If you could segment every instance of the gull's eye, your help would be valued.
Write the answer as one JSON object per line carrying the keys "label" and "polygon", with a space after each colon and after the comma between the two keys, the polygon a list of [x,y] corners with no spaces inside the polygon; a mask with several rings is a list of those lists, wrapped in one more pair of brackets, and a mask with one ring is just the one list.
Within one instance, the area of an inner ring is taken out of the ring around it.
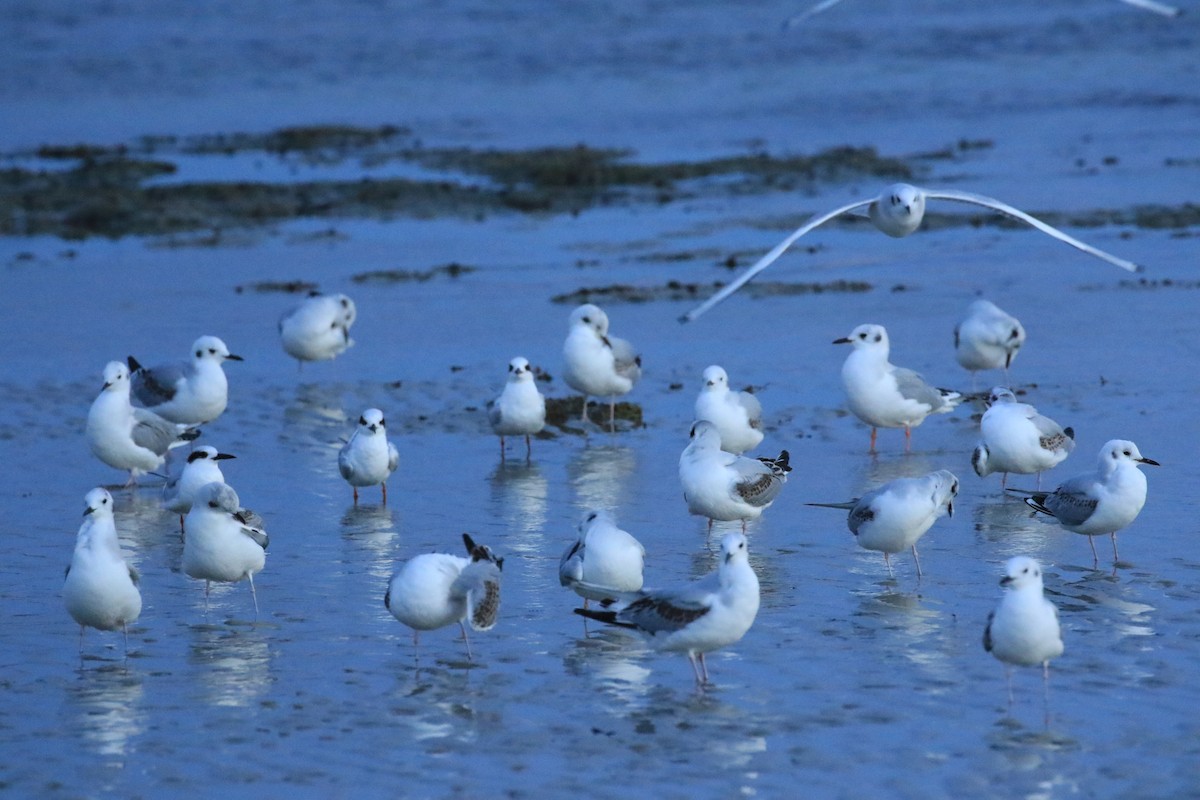
{"label": "gull's eye", "polygon": [[106,497],[102,499],[102,505],[106,505],[108,502],[108,498]]}
{"label": "gull's eye", "polygon": [[583,316],[585,317],[582,317],[582,321],[589,324],[591,323],[591,318],[587,316]]}
{"label": "gull's eye", "polygon": [[1127,449],[1123,451],[1124,455],[1128,457],[1131,457],[1131,451]]}
{"label": "gull's eye", "polygon": [[218,352],[214,349],[216,348],[209,348],[209,353],[214,355]]}

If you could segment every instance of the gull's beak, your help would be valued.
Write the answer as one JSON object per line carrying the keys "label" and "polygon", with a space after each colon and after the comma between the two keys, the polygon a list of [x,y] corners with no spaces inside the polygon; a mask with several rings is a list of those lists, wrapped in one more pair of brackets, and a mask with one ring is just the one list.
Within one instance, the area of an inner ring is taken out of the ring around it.
{"label": "gull's beak", "polygon": [[853,341],[848,337],[841,337],[841,338],[833,340],[832,344],[843,344],[850,343]]}
{"label": "gull's beak", "polygon": [[226,360],[240,361],[244,361],[243,357],[238,355],[230,354],[226,356]]}
{"label": "gull's beak", "polygon": [[1009,575],[1005,575],[1000,581],[1000,586],[1007,586],[1013,582],[1013,578]]}
{"label": "gull's beak", "polygon": [[212,460],[216,460],[235,459],[236,457],[235,455],[222,453],[218,453],[217,455],[213,456]]}
{"label": "gull's beak", "polygon": [[87,507],[83,513],[83,516],[87,516],[93,513],[95,509],[89,506],[90,507]]}
{"label": "gull's beak", "polygon": [[1139,463],[1156,466],[1160,466],[1159,462],[1148,458],[1142,458],[1138,459]]}

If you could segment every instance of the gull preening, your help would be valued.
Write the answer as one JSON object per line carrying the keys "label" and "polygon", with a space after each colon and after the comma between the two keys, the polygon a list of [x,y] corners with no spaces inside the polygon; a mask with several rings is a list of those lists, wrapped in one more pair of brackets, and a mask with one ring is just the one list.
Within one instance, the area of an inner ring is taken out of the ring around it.
{"label": "gull preening", "polygon": [[509,362],[507,382],[500,395],[487,403],[488,420],[493,430],[500,438],[501,461],[505,456],[505,436],[524,436],[527,447],[527,460],[531,458],[531,436],[544,430],[546,413],[545,399],[538,389],[530,363],[524,357],[515,357]]}
{"label": "gull preening", "polygon": [[300,366],[306,361],[331,360],[353,345],[354,341],[350,336],[350,329],[356,318],[356,305],[346,294],[325,295],[314,291],[297,306],[281,317],[278,326],[282,347],[288,354],[297,359]]}
{"label": "gull preening", "polygon": [[710,682],[704,654],[739,641],[752,626],[760,605],[759,581],[749,561],[747,539],[743,533],[726,534],[722,540],[717,570],[701,579],[681,588],[640,592],[636,598],[614,610],[574,609],[575,613],[605,623],[636,630],[646,635],[658,651],[685,652],[693,668],[698,687]]}
{"label": "gull preening", "polygon": [[1032,405],[1018,402],[1014,394],[1006,388],[997,386],[992,389],[988,399],[989,405],[981,420],[981,440],[973,452],[971,462],[975,471],[981,478],[995,472],[1003,473],[1001,486],[1005,487],[1008,473],[1038,474],[1039,487],[1041,473],[1061,463],[1073,450],[1075,445],[1073,428],[1062,428],[1057,422],[1038,413]]}
{"label": "gull preening", "polygon": [[903,428],[905,432],[905,450],[911,449],[911,429],[921,424],[929,414],[951,412],[962,400],[961,393],[933,387],[914,371],[891,364],[889,360],[890,346],[886,329],[882,325],[864,324],[855,328],[849,336],[833,340],[834,344],[851,344],[853,348],[843,365],[841,373],[849,407],[853,414],[871,427],[870,451],[874,453],[878,428]]}
{"label": "gull preening", "polygon": [[1019,556],[1007,560],[1005,574],[999,583],[1007,589],[998,607],[989,614],[983,636],[983,648],[1005,664],[1006,678],[1010,708],[1013,701],[1011,678],[1012,666],[1043,666],[1044,691],[1048,694],[1049,661],[1065,652],[1056,606],[1044,597],[1042,572],[1039,563],[1030,557]]}
{"label": "gull preening", "polygon": [[183,572],[190,577],[205,580],[205,607],[207,611],[211,581],[234,582],[248,579],[257,617],[259,611],[253,575],[264,568],[269,538],[257,514],[241,507],[238,495],[232,487],[222,482],[205,484],[196,491],[193,504],[185,519],[185,537],[182,564]]}
{"label": "gull preening", "polygon": [[358,488],[377,485],[381,486],[383,505],[387,502],[387,478],[398,468],[399,456],[397,448],[387,438],[386,424],[383,412],[375,408],[365,409],[360,417],[357,428],[350,438],[339,450],[338,465],[340,474],[352,487],[354,504],[358,503]]}
{"label": "gull preening", "polygon": [[190,510],[193,504],[196,492],[204,485],[215,482],[225,483],[224,476],[219,465],[219,461],[237,458],[233,455],[219,452],[216,448],[209,446],[201,446],[192,450],[179,474],[168,480],[163,489],[162,507],[180,515],[180,526],[183,531],[184,517]]}
{"label": "gull preening", "polygon": [[67,610],[80,627],[80,648],[82,652],[84,630],[89,626],[104,631],[121,630],[124,634],[126,655],[128,651],[127,626],[138,619],[143,604],[138,585],[138,572],[126,562],[121,551],[113,514],[113,500],[109,492],[97,487],[85,495],[84,521],[79,530],[71,562],[67,568],[63,590],[63,599]]}
{"label": "gull preening", "polygon": [[168,450],[195,439],[200,432],[187,425],[170,421],[149,410],[132,406],[130,400],[130,375],[125,365],[118,361],[107,363],[103,373],[104,381],[101,390],[89,409],[85,432],[90,449],[102,462],[117,469],[129,471],[128,487],[136,484],[138,475],[154,471],[164,463]]}
{"label": "gull preening", "polygon": [[876,488],[857,499],[841,503],[809,503],[805,505],[849,510],[847,525],[855,536],[859,545],[865,549],[882,552],[890,573],[890,555],[911,548],[918,576],[922,574],[916,543],[931,527],[937,519],[944,515],[953,516],[953,501],[958,492],[959,484],[957,477],[951,471],[939,470],[920,477],[895,479]]}
{"label": "gull preening", "polygon": [[486,545],[477,545],[467,533],[462,536],[469,558],[440,553],[421,554],[404,563],[390,580],[384,599],[385,606],[396,619],[414,630],[414,646],[419,644],[419,632],[434,630],[458,622],[469,659],[473,657],[464,621],[477,631],[488,631],[496,624],[500,600],[501,578],[504,559],[496,556]]}
{"label": "gull preening", "polygon": [[567,385],[584,395],[581,421],[589,421],[587,410],[589,396],[608,397],[610,406],[610,430],[615,430],[615,411],[616,397],[628,394],[641,377],[641,357],[628,341],[608,334],[609,322],[606,312],[592,304],[584,304],[574,309],[569,319],[569,332],[564,344],[563,353],[565,367],[563,376]]}
{"label": "gull preening", "polygon": [[726,452],[721,449],[720,433],[712,422],[701,419],[692,425],[689,443],[680,456],[679,473],[685,499],[690,513],[708,518],[710,531],[713,521],[741,521],[744,532],[748,520],[757,519],[779,494],[791,470],[788,450],[783,450],[778,458],[750,458]]}
{"label": "gull preening", "polygon": [[131,355],[127,360],[132,379],[132,396],[144,406],[173,422],[196,425],[210,422],[220,416],[226,408],[228,397],[228,384],[222,365],[225,360],[242,361],[242,356],[231,354],[224,342],[215,336],[201,336],[192,344],[191,357],[187,360],[148,368],[143,366]]}
{"label": "gull preening", "polygon": [[1093,536],[1108,534],[1112,540],[1114,564],[1118,561],[1116,533],[1133,522],[1144,505],[1147,493],[1147,477],[1137,468],[1141,464],[1159,466],[1158,462],[1142,456],[1135,443],[1125,440],[1110,440],[1101,448],[1096,471],[1074,476],[1051,492],[1016,492],[1025,495],[1025,502],[1036,511],[1053,517],[1067,530],[1086,535],[1093,553],[1094,565],[1099,564]]}
{"label": "gull preening", "polygon": [[976,372],[984,370],[1003,369],[1007,382],[1009,366],[1026,340],[1026,331],[1017,319],[987,300],[976,300],[967,308],[967,315],[954,329],[955,353],[959,364],[972,373],[973,381]]}
{"label": "gull preening", "polygon": [[735,279],[702,304],[682,317],[683,322],[692,321],[731,295],[781,256],[797,239],[822,224],[842,215],[866,208],[868,217],[877,229],[894,238],[905,237],[917,230],[923,220],[927,200],[940,199],[956,201],[989,208],[1026,223],[1043,232],[1080,250],[1131,272],[1137,272],[1141,269],[1137,264],[1117,257],[1084,243],[1014,207],[986,196],[951,189],[937,190],[925,189],[906,184],[893,184],[877,197],[848,204],[828,212],[815,215]]}
{"label": "gull preening", "polygon": [[608,511],[598,509],[586,512],[578,527],[579,537],[562,555],[559,566],[560,585],[571,589],[584,599],[585,609],[589,600],[612,601],[642,588],[645,550],[641,543],[629,533],[619,528]]}
{"label": "gull preening", "polygon": [[713,364],[705,369],[703,375],[704,383],[695,402],[695,420],[709,420],[717,427],[721,438],[721,448],[729,453],[740,454],[753,449],[759,445],[764,437],[762,429],[762,407],[757,398],[748,391],[730,391],[726,370]]}

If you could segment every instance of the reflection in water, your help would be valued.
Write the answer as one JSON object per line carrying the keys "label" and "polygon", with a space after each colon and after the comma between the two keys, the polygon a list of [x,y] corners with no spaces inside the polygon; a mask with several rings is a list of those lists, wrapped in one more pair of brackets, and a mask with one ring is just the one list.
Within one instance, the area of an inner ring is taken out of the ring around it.
{"label": "reflection in water", "polygon": [[[944,614],[925,605],[919,593],[889,591],[878,593],[859,593],[861,600],[856,616],[858,622],[857,629],[864,635],[875,638],[885,634],[896,639],[887,644],[888,652],[900,655],[934,680],[924,683],[925,693],[942,693],[954,690],[960,678],[943,645],[946,634]],[[954,646],[946,645],[952,651]]]}
{"label": "reflection in water", "polygon": [[629,711],[646,708],[648,681],[652,671],[637,662],[649,651],[642,637],[621,630],[605,629],[593,636],[578,639],[562,658],[567,674],[589,677],[602,692],[616,702],[607,706],[608,711],[617,716],[625,716]]}
{"label": "reflection in water", "polygon": [[[1097,608],[1104,609],[1111,621],[1111,630],[1122,636],[1146,637],[1155,635],[1151,614],[1157,610],[1154,606],[1128,599],[1128,596],[1139,591],[1136,585],[1123,582],[1109,573],[1095,570],[1086,570],[1079,579],[1059,584],[1056,591],[1047,588],[1047,596],[1060,607],[1060,611],[1067,612],[1093,613]],[[1046,571],[1047,579],[1058,578],[1053,573]]]}
{"label": "reflection in water", "polygon": [[583,447],[567,464],[567,472],[572,487],[577,497],[576,506],[580,511],[593,508],[615,509],[624,507],[626,498],[626,485],[636,466],[636,455],[630,447],[619,445],[603,445]]}
{"label": "reflection in water", "polygon": [[143,690],[141,676],[124,667],[111,666],[93,670],[80,670],[78,682],[68,686],[68,694],[77,711],[77,726],[84,739],[100,756],[123,757],[130,752],[130,739],[143,732],[146,722],[146,715],[141,709]]}
{"label": "reflection in water", "polygon": [[254,629],[232,630],[225,626],[198,625],[193,627],[194,638],[188,654],[188,662],[198,667],[199,677],[208,700],[212,705],[242,707],[251,703],[268,689],[273,680],[271,672],[271,653],[267,638]]}
{"label": "reflection in water", "polygon": [[515,551],[527,553],[540,553],[543,548],[543,533],[546,520],[548,492],[548,481],[535,463],[515,462],[499,462],[490,478],[493,505],[506,524],[508,532],[505,545]]}
{"label": "reflection in water", "polygon": [[469,682],[470,670],[441,669],[424,672],[418,669],[414,674],[415,683],[409,687],[399,690],[395,709],[396,721],[408,728],[413,739],[417,741],[448,739],[461,743],[469,743],[477,740],[476,712],[469,702],[472,692]]}
{"label": "reflection in water", "polygon": [[342,401],[346,388],[340,384],[317,383],[297,385],[294,398],[289,402],[283,403],[283,424],[279,440],[293,451],[309,454],[311,464],[306,466],[324,477],[341,480],[337,467],[337,450],[353,431]]}
{"label": "reflection in water", "polygon": [[1026,555],[1044,562],[1048,545],[1047,532],[1052,531],[1057,527],[1036,519],[1031,509],[1020,498],[1005,497],[981,502],[974,510],[974,525],[978,539],[987,543],[997,559],[1005,559],[1019,555]]}
{"label": "reflection in water", "polygon": [[[873,457],[864,461],[858,476],[858,482],[854,494],[860,496],[884,483],[899,478],[919,477],[935,470],[945,468],[949,458],[933,457],[924,453],[903,454]],[[954,468],[949,467],[953,473]]]}
{"label": "reflection in water", "polygon": [[395,542],[397,538],[397,527],[394,517],[395,512],[386,506],[380,505],[359,505],[348,507],[341,520],[344,541],[358,549],[367,552],[371,556],[368,570],[370,575],[386,580],[390,578],[395,566]]}

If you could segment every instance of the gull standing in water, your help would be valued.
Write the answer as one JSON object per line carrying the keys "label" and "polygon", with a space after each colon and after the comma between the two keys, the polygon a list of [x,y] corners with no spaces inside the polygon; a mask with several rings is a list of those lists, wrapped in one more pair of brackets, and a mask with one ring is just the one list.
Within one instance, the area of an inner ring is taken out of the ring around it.
{"label": "gull standing in water", "polygon": [[618,527],[610,514],[603,510],[593,510],[586,513],[578,527],[579,537],[561,556],[559,568],[560,585],[571,589],[584,599],[584,609],[590,600],[609,601],[618,599],[625,594],[638,591],[642,588],[645,550],[639,541],[630,534]]}
{"label": "gull standing in water", "polygon": [[1080,250],[1131,272],[1137,272],[1141,269],[1137,264],[1114,256],[1082,242],[1012,206],[986,196],[954,190],[928,190],[905,184],[896,184],[889,187],[879,196],[845,205],[831,211],[815,215],[729,284],[699,306],[682,317],[681,322],[692,321],[731,295],[776,260],[799,238],[820,225],[841,215],[866,209],[867,216],[877,229],[894,238],[905,237],[917,230],[924,217],[927,199],[940,199],[956,201],[989,208],[1028,224],[1041,231]]}
{"label": "gull standing in water", "polygon": [[173,422],[196,425],[210,422],[220,416],[227,406],[228,384],[222,365],[225,360],[241,361],[242,357],[230,353],[224,342],[215,336],[202,336],[193,343],[190,360],[147,368],[142,366],[132,355],[126,358],[132,378],[132,396],[144,406]]}
{"label": "gull standing in water", "polygon": [[741,520],[744,532],[748,520],[757,519],[779,494],[791,470],[788,450],[783,450],[778,458],[749,458],[722,451],[719,431],[711,421],[699,420],[692,425],[689,445],[682,452],[679,463],[680,479],[690,513],[708,517],[710,531],[714,520],[727,521]]}
{"label": "gull standing in water", "polygon": [[575,309],[570,316],[569,332],[564,344],[563,355],[565,364],[564,379],[568,386],[584,394],[582,420],[588,422],[588,396],[608,397],[610,401],[610,430],[615,431],[615,411],[616,397],[628,394],[641,377],[641,358],[629,342],[608,334],[609,322],[606,312],[592,304],[584,304]]}
{"label": "gull standing in water", "polygon": [[762,407],[757,398],[747,391],[730,391],[727,373],[722,367],[714,365],[706,368],[703,374],[704,384],[695,402],[695,419],[711,421],[717,428],[721,438],[721,449],[734,454],[741,454],[758,446],[764,437],[762,429]]}
{"label": "gull standing in water", "polygon": [[930,413],[949,413],[962,401],[961,393],[932,387],[916,372],[889,363],[890,345],[886,329],[882,325],[864,324],[855,328],[850,336],[834,340],[834,344],[852,344],[853,348],[843,365],[841,374],[850,410],[861,420],[871,426],[870,452],[874,452],[878,427],[905,428],[905,451],[911,450],[911,429],[921,424]]}
{"label": "gull standing in water", "polygon": [[469,660],[472,655],[464,620],[476,631],[488,631],[496,624],[500,599],[501,576],[504,558],[496,557],[488,546],[476,544],[468,534],[464,533],[462,539],[470,558],[441,553],[429,553],[416,556],[403,564],[391,579],[384,600],[385,606],[397,620],[414,630],[414,647],[419,643],[419,632],[433,630],[458,622]]}
{"label": "gull standing in water", "polygon": [[1065,652],[1056,606],[1044,597],[1042,572],[1039,563],[1030,557],[1018,556],[1008,560],[1000,584],[1008,590],[995,610],[989,614],[983,637],[983,648],[1005,664],[1006,678],[1010,708],[1013,701],[1011,676],[1012,666],[1042,666],[1048,720],[1048,687],[1049,661]]}
{"label": "gull standing in water", "polygon": [[922,574],[916,543],[943,514],[953,517],[953,501],[959,489],[958,477],[946,470],[939,470],[921,477],[896,479],[880,486],[857,499],[842,503],[809,503],[805,505],[849,510],[848,527],[856,537],[859,545],[865,549],[882,552],[890,573],[890,555],[911,548],[919,578]]}
{"label": "gull standing in water", "polygon": [[977,371],[1003,368],[1007,383],[1009,367],[1027,338],[1025,330],[1018,320],[987,300],[976,300],[967,308],[967,317],[954,328],[954,336],[956,357],[961,366],[971,372],[973,384]]}
{"label": "gull standing in water", "polygon": [[516,357],[509,362],[507,382],[500,395],[487,403],[488,420],[493,430],[500,438],[501,460],[505,458],[505,436],[524,435],[527,447],[527,460],[531,459],[531,447],[530,436],[544,429],[546,413],[545,399],[538,390],[530,363],[524,357]]}
{"label": "gull standing in water", "polygon": [[354,344],[349,331],[356,318],[356,305],[346,294],[325,295],[314,291],[307,298],[281,318],[278,325],[282,347],[290,355],[298,360],[298,365],[302,367],[304,361],[332,360]]}
{"label": "gull standing in water", "polygon": [[354,503],[358,503],[358,488],[377,485],[381,485],[383,505],[387,503],[387,492],[386,479],[398,468],[399,456],[397,448],[387,439],[385,419],[382,410],[371,408],[364,411],[352,436],[341,448],[338,455],[338,465],[341,476],[352,486]]}
{"label": "gull standing in water", "polygon": [[1018,402],[1014,394],[1004,387],[993,387],[988,399],[989,407],[981,419],[981,440],[972,455],[972,467],[981,478],[993,472],[1003,472],[1002,484],[1004,488],[1009,473],[1037,474],[1039,486],[1041,473],[1064,461],[1075,447],[1073,428],[1064,429],[1055,421],[1038,413],[1032,405]]}
{"label": "gull standing in water", "polygon": [[192,507],[185,519],[186,532],[182,562],[183,572],[191,577],[205,580],[205,607],[207,611],[211,581],[237,582],[246,578],[249,582],[257,618],[259,612],[253,575],[264,568],[269,539],[257,514],[241,507],[239,497],[232,487],[222,482],[212,482],[197,490]]}
{"label": "gull standing in water", "polygon": [[639,631],[647,636],[658,650],[685,653],[694,670],[697,685],[701,687],[710,682],[704,654],[739,641],[752,626],[760,605],[759,581],[749,561],[747,540],[744,534],[735,532],[723,536],[717,570],[701,579],[681,588],[643,592],[614,610],[575,609],[575,613],[602,622]]}
{"label": "gull standing in water", "polygon": [[95,456],[106,464],[120,470],[128,470],[130,475],[127,487],[136,484],[138,475],[155,470],[163,464],[168,450],[199,437],[199,432],[186,425],[168,421],[152,411],[131,406],[129,373],[125,365],[117,360],[106,364],[102,388],[89,410],[85,431],[89,446]]}
{"label": "gull standing in water", "polygon": [[203,446],[194,449],[189,455],[181,472],[166,483],[163,489],[162,507],[180,515],[180,527],[183,532],[184,517],[191,509],[196,492],[204,485],[214,482],[225,482],[218,461],[237,458],[236,456],[219,452],[215,447]]}
{"label": "gull standing in water", "polygon": [[1158,462],[1142,456],[1135,443],[1125,440],[1110,440],[1100,449],[1097,470],[1070,478],[1052,492],[1029,492],[1009,490],[1025,496],[1025,502],[1036,511],[1053,517],[1067,530],[1086,535],[1093,553],[1094,565],[1099,564],[1093,536],[1110,534],[1115,565],[1118,560],[1116,533],[1131,524],[1145,504],[1147,492],[1147,478],[1138,468],[1139,464],[1159,466]]}
{"label": "gull standing in water", "polygon": [[85,498],[84,521],[79,530],[72,559],[67,569],[63,589],[63,598],[67,610],[80,627],[80,651],[83,645],[83,635],[86,627],[93,627],[101,631],[122,630],[125,640],[125,650],[128,655],[127,625],[138,620],[142,606],[142,599],[137,585],[139,577],[137,571],[125,561],[121,551],[113,515],[113,500],[109,492],[100,487],[90,491]]}

